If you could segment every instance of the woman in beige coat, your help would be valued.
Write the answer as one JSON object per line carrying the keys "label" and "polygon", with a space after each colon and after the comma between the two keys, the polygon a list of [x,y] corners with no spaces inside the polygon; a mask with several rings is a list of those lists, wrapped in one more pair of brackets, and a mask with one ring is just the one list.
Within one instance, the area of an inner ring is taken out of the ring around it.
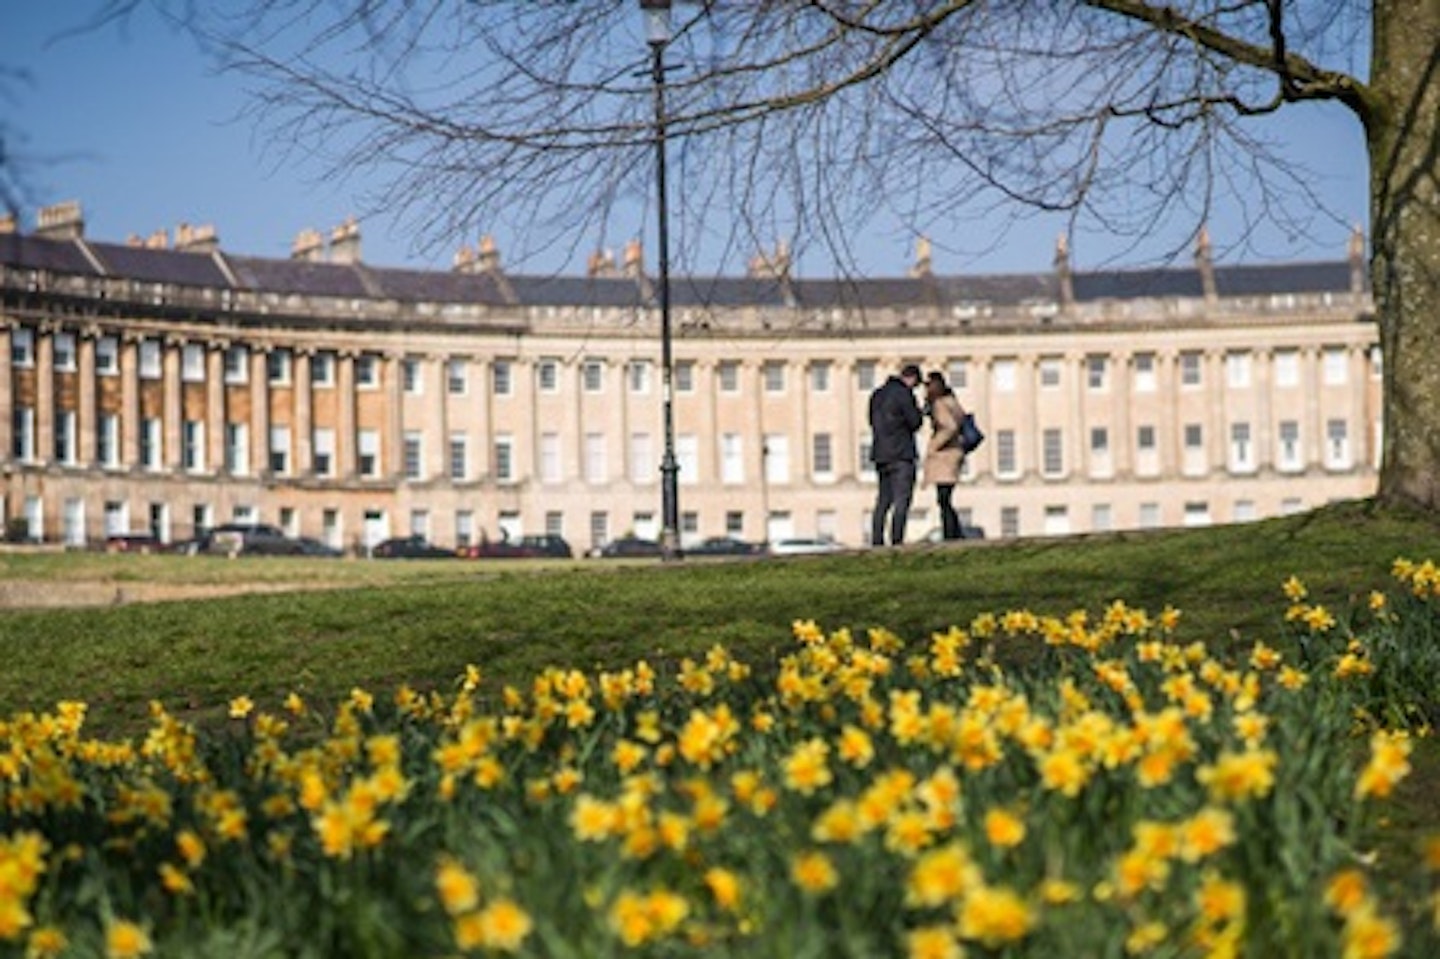
{"label": "woman in beige coat", "polygon": [[926,378],[926,408],[931,419],[932,431],[924,459],[923,483],[935,484],[944,540],[962,539],[962,525],[952,502],[954,487],[958,482],[964,457],[960,439],[960,429],[964,410],[952,389],[948,387],[943,372],[931,371]]}

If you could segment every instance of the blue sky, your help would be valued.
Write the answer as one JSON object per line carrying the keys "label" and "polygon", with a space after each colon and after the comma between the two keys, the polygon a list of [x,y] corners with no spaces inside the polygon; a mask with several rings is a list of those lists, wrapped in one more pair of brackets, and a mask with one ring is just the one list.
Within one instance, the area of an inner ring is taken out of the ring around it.
{"label": "blue sky", "polygon": [[[226,251],[253,255],[287,257],[294,234],[304,228],[330,229],[358,210],[363,181],[326,178],[324,168],[269,145],[240,115],[246,103],[245,78],[216,74],[193,42],[146,10],[127,25],[62,37],[93,7],[89,0],[8,0],[0,42],[0,65],[28,73],[28,82],[9,86],[0,113],[20,141],[6,145],[31,159],[32,202],[40,205],[76,198],[84,205],[87,237],[115,242],[185,222],[214,224]],[[1265,122],[1287,151],[1315,172],[1314,188],[1334,213],[1350,223],[1366,221],[1366,164],[1359,124],[1343,107],[1306,105]],[[1048,270],[1060,220],[1033,216],[1012,223],[992,215],[956,226],[955,236],[936,236],[936,271],[944,273],[1014,272]],[[1270,229],[1253,236],[1245,248],[1233,248],[1238,228],[1223,212],[1210,226],[1220,260],[1326,260],[1344,256],[1347,228],[1327,217],[1317,217],[1303,236]],[[362,221],[364,260],[377,265],[448,269],[449,253],[425,253],[392,222],[378,215]],[[1077,267],[1151,264],[1189,226],[1161,227],[1153,245],[1135,250],[1090,233],[1075,243]],[[903,225],[881,223],[868,228],[859,267],[871,275],[903,274],[911,254]],[[584,263],[538,260],[508,266],[519,271],[582,272]],[[828,275],[834,267],[811,251],[798,265],[803,276]],[[642,211],[636,211],[636,230],[650,231]],[[34,208],[25,210],[24,230],[33,227]],[[1003,242],[991,241],[1004,228]]]}

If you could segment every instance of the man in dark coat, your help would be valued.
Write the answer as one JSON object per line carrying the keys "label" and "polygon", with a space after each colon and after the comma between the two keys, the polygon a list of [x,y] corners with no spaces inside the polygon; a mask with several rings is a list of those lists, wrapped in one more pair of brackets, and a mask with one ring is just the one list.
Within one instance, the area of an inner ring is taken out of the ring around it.
{"label": "man in dark coat", "polygon": [[871,545],[880,546],[885,544],[884,532],[888,513],[891,545],[902,544],[916,477],[917,449],[914,435],[922,423],[922,412],[913,394],[922,377],[918,365],[905,365],[898,376],[891,376],[870,395],[869,420],[872,433],[871,457],[878,471],[878,491],[872,518]]}

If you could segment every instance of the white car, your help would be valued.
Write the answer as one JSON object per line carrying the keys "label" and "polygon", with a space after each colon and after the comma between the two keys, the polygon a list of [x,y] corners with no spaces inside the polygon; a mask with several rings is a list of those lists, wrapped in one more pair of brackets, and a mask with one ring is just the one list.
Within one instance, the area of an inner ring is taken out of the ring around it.
{"label": "white car", "polygon": [[845,547],[831,540],[818,538],[790,537],[774,541],[768,545],[769,553],[776,556],[831,553],[844,551]]}

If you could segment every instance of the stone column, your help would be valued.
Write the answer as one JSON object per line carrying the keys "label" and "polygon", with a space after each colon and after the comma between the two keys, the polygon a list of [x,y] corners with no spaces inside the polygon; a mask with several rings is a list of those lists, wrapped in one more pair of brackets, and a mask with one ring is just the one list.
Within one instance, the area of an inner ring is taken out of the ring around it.
{"label": "stone column", "polygon": [[[1157,388],[1159,400],[1159,414],[1156,424],[1156,450],[1160,477],[1174,479],[1179,476],[1183,454],[1183,430],[1179,421],[1179,392],[1181,388],[1178,355],[1174,350],[1167,349],[1156,353],[1155,363]],[[1128,440],[1133,443],[1137,438],[1132,437]]]}
{"label": "stone column", "polygon": [[119,361],[121,382],[122,412],[120,428],[121,436],[121,468],[133,470],[139,468],[139,450],[140,418],[138,364],[139,337],[131,332],[122,335],[119,347]]}
{"label": "stone column", "polygon": [[1384,412],[1380,404],[1380,393],[1371,390],[1371,360],[1368,353],[1372,346],[1379,348],[1377,344],[1359,343],[1355,345],[1356,357],[1356,366],[1359,370],[1359,380],[1355,384],[1355,402],[1365,419],[1365,469],[1380,469],[1381,455],[1381,442],[1384,437],[1380,425]]}
{"label": "stone column", "polygon": [[1132,415],[1134,369],[1132,352],[1116,351],[1110,357],[1115,369],[1112,409],[1114,414],[1110,431],[1110,456],[1113,476],[1128,479],[1133,476],[1133,433],[1135,426]]}
{"label": "stone column", "polygon": [[839,400],[839,424],[833,452],[836,480],[858,480],[860,465],[858,461],[859,433],[855,421],[856,397],[860,395],[854,379],[855,371],[853,360],[846,358],[836,358],[832,365],[832,388]]}
{"label": "stone column", "polygon": [[181,338],[167,337],[162,342],[163,410],[163,467],[170,472],[180,472],[182,468],[182,421],[183,414],[181,372],[181,354],[185,343]]}
{"label": "stone column", "polygon": [[[426,471],[432,480],[450,481],[449,460],[448,398],[449,394],[449,356],[431,354],[425,361],[434,386],[430,406],[430,413],[424,434],[425,452],[428,463]],[[536,386],[535,378],[532,374],[528,379],[531,410],[535,410],[534,394]],[[538,437],[532,441],[532,449],[538,449]],[[426,369],[422,367],[422,379],[426,374]],[[532,422],[538,421],[538,417],[532,416]]]}
{"label": "stone column", "polygon": [[793,408],[798,410],[797,422],[794,428],[802,447],[799,458],[800,468],[802,472],[800,482],[805,490],[812,488],[814,473],[814,439],[810,426],[810,364],[805,358],[792,358],[786,368],[787,386],[793,373],[794,378],[792,388],[798,392],[798,399]]}
{"label": "stone column", "polygon": [[355,385],[355,363],[357,352],[344,349],[336,354],[336,386],[339,411],[339,421],[336,433],[336,476],[343,482],[348,482],[356,476],[357,458],[356,454],[357,434]]}
{"label": "stone column", "polygon": [[1256,401],[1256,422],[1253,435],[1253,459],[1257,472],[1274,468],[1277,461],[1274,433],[1272,385],[1272,349],[1254,349],[1252,356],[1252,372]]}
{"label": "stone column", "polygon": [[388,395],[386,407],[385,432],[381,439],[382,455],[385,467],[382,473],[394,482],[404,479],[404,446],[403,441],[404,427],[403,404],[404,398],[402,365],[405,357],[400,353],[392,352],[386,354],[384,386]]}
{"label": "stone column", "polygon": [[[573,435],[574,448],[573,459],[575,466],[575,475],[578,481],[584,485],[587,481],[587,464],[585,452],[585,435],[589,431],[585,408],[584,369],[586,360],[583,354],[577,361],[571,378],[573,406],[572,413],[576,428]],[[489,461],[484,457],[483,446],[477,453],[478,472],[484,473],[486,469],[485,464]],[[488,436],[488,413],[482,411],[480,420]],[[483,385],[486,381],[484,376],[477,374],[477,381]],[[477,361],[476,366],[477,370],[483,369],[483,364]],[[484,396],[483,388],[477,391],[477,396]],[[557,376],[564,376],[563,372],[557,370]],[[587,538],[589,536],[587,516]],[[484,442],[483,435],[480,442]]]}
{"label": "stone column", "polygon": [[621,360],[607,365],[606,382],[618,390],[618,402],[615,406],[619,423],[618,434],[620,453],[620,466],[619,475],[624,483],[630,483],[632,479],[631,449],[630,436],[632,427],[630,383],[629,378],[629,364],[634,360]]}
{"label": "stone column", "polygon": [[766,436],[764,409],[763,361],[748,359],[740,361],[738,371],[740,395],[749,397],[752,403],[754,432],[752,444],[744,444],[749,447],[746,470],[747,484],[757,481],[763,494],[762,511],[762,527],[764,538],[769,539],[769,480],[767,470],[767,458],[765,454]]}
{"label": "stone column", "polygon": [[96,328],[90,327],[79,332],[76,337],[78,361],[77,456],[78,464],[85,468],[92,468],[96,463],[98,419],[96,412],[96,340],[101,332]]}
{"label": "stone column", "polygon": [[250,457],[252,474],[261,477],[269,476],[269,457],[270,447],[269,427],[270,423],[268,371],[268,355],[271,348],[269,344],[253,344],[250,349],[251,435]]}
{"label": "stone column", "polygon": [[1226,352],[1219,350],[1207,350],[1205,354],[1205,368],[1202,374],[1204,391],[1207,395],[1206,409],[1210,412],[1205,428],[1211,434],[1207,444],[1207,473],[1228,472],[1229,414],[1230,408],[1228,374],[1226,367]]}
{"label": "stone column", "polygon": [[11,359],[12,337],[12,329],[8,323],[0,322],[0,400],[7,412],[0,416],[0,460],[8,462],[13,460],[13,414],[14,404],[12,363]]}
{"label": "stone column", "polygon": [[313,469],[312,377],[312,361],[314,349],[307,347],[293,349],[292,369],[294,405],[293,443],[295,460],[293,473],[297,476],[309,476]]}
{"label": "stone column", "polygon": [[[1043,429],[1039,422],[1037,397],[1039,391],[1037,358],[1034,353],[1015,355],[1015,397],[1018,408],[1016,445],[1018,474],[1022,479],[1027,476],[1042,474],[1044,447],[1043,442]],[[1074,367],[1069,371],[1080,378],[1083,386],[1087,373],[1082,354],[1078,370]]]}
{"label": "stone column", "polygon": [[991,400],[991,374],[990,357],[971,356],[966,358],[967,374],[967,389],[971,402],[970,406],[964,403],[966,411],[974,414],[982,431],[987,434],[987,441],[979,450],[969,455],[972,477],[977,479],[983,475],[989,475],[994,472],[986,467],[995,461],[997,442],[994,422],[999,418],[995,416]]}
{"label": "stone column", "polygon": [[1357,435],[1354,447],[1356,454],[1355,460],[1359,468],[1367,470],[1379,469],[1381,452],[1378,447],[1376,422],[1380,411],[1372,408],[1370,400],[1370,364],[1367,344],[1352,344],[1350,368],[1352,375],[1352,408],[1358,421],[1355,427]]}
{"label": "stone column", "polygon": [[206,416],[207,471],[215,475],[226,475],[225,442],[225,432],[228,419],[226,411],[226,395],[224,381],[224,359],[230,343],[222,340],[207,343],[206,362],[206,389],[207,395]]}
{"label": "stone column", "polygon": [[[697,360],[694,372],[696,389],[700,404],[699,426],[697,432],[697,482],[715,488],[720,487],[721,475],[719,448],[718,404],[717,395],[719,389],[716,363],[713,359]],[[711,441],[707,445],[702,441],[707,438]]]}
{"label": "stone column", "polygon": [[[1062,475],[1087,482],[1092,469],[1091,454],[1087,425],[1094,420],[1101,400],[1097,397],[1092,403],[1088,386],[1088,353],[1066,354],[1064,361],[1066,369],[1080,371],[1080,375],[1071,378],[1072,401],[1066,404],[1064,428],[1062,434]],[[1112,401],[1117,389],[1116,382],[1119,378],[1114,357],[1106,353],[1106,375],[1109,379],[1105,393]],[[1037,382],[1036,397],[1040,395]]]}
{"label": "stone column", "polygon": [[1322,355],[1321,349],[1313,345],[1306,345],[1300,350],[1301,387],[1304,398],[1304,415],[1301,428],[1302,440],[1303,462],[1306,470],[1323,469],[1325,458],[1324,452],[1326,440],[1324,419],[1319,396],[1323,389],[1321,365]]}
{"label": "stone column", "polygon": [[35,337],[36,412],[35,417],[34,458],[38,463],[56,462],[54,437],[55,401],[54,345],[53,340],[56,330],[52,324],[46,324],[36,330]]}

